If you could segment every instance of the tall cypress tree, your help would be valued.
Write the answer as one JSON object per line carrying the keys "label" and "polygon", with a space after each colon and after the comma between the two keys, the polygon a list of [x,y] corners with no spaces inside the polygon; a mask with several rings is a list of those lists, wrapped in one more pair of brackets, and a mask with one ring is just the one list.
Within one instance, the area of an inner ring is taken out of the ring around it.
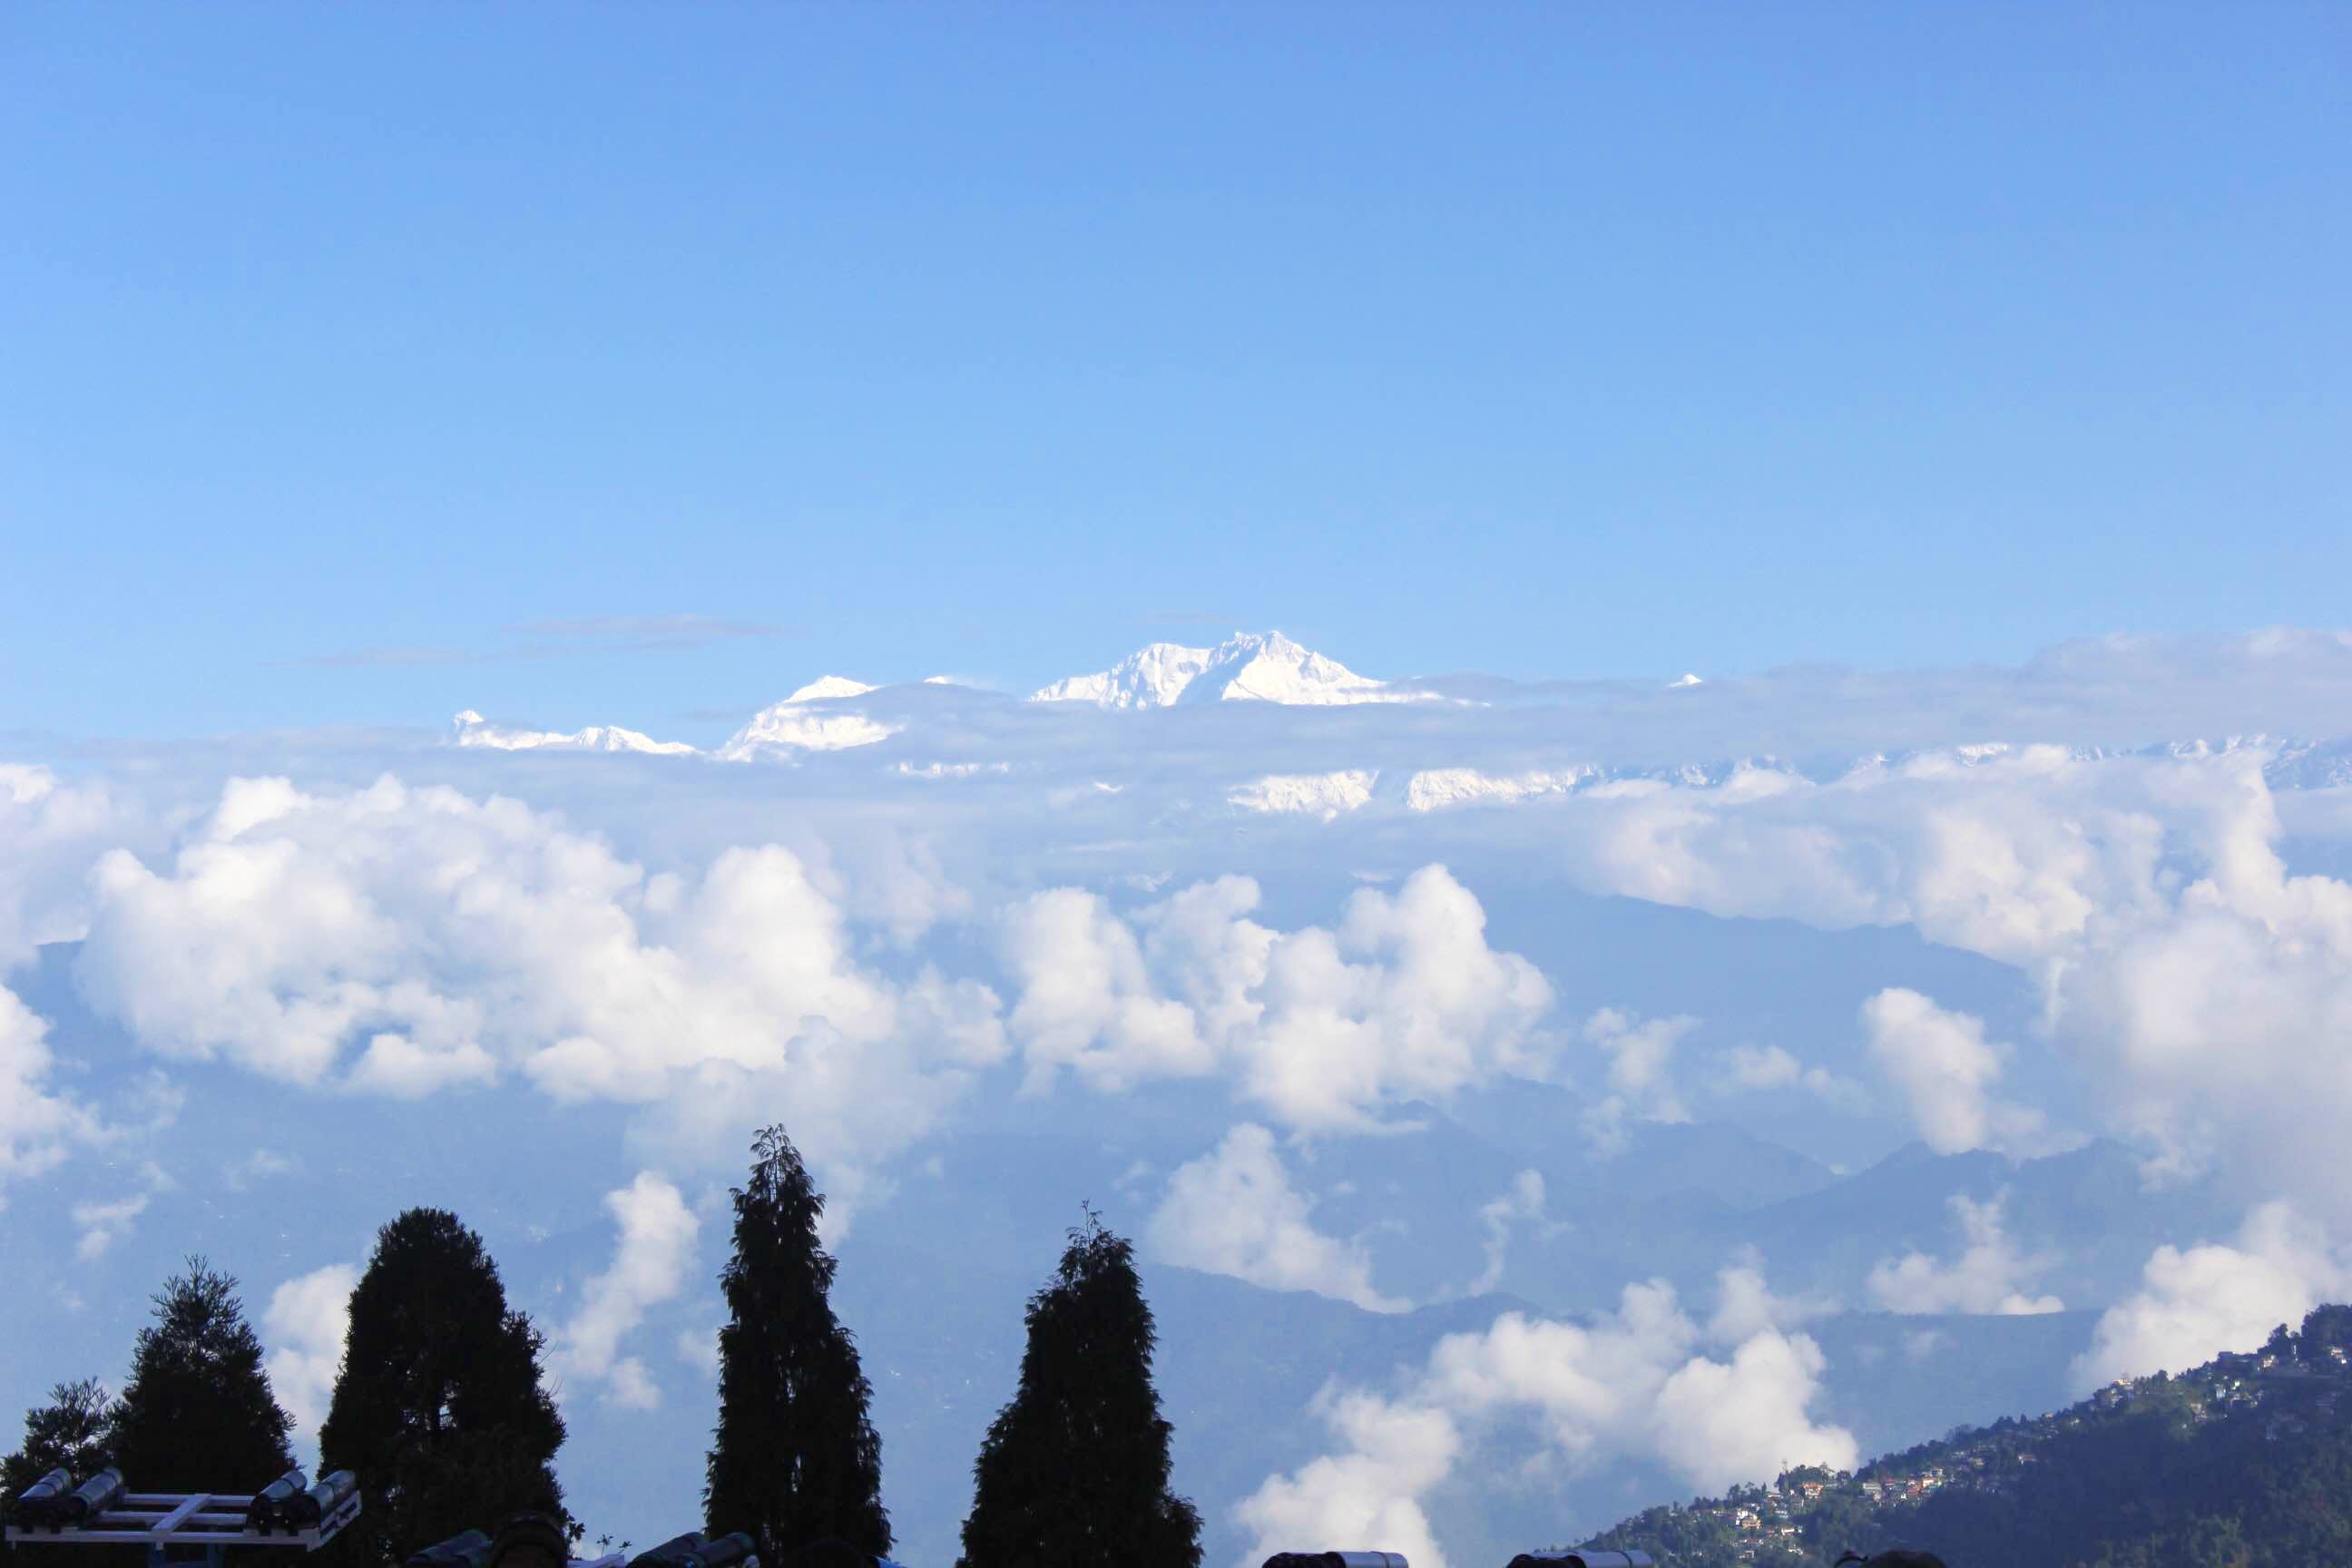
{"label": "tall cypress tree", "polygon": [[[53,1385],[48,1403],[26,1413],[23,1446],[0,1461],[0,1527],[11,1521],[16,1497],[52,1471],[62,1467],[79,1482],[111,1462],[110,1415],[106,1389],[94,1378]],[[40,1556],[26,1552],[22,1560],[35,1568],[122,1568],[120,1551],[99,1547],[47,1545]]]}
{"label": "tall cypress tree", "polygon": [[837,1264],[819,1245],[817,1224],[824,1203],[782,1126],[758,1132],[748,1185],[734,1190],[734,1252],[720,1279],[730,1318],[719,1331],[719,1412],[707,1469],[706,1515],[711,1531],[751,1531],[769,1563],[811,1542],[833,1538],[877,1556],[889,1551],[891,1530],[879,1495],[880,1444],[869,1416],[870,1384],[863,1373],[852,1334],[837,1321],[828,1300]]}
{"label": "tall cypress tree", "polygon": [[1073,1230],[1056,1273],[1026,1308],[1028,1340],[1016,1395],[995,1417],[975,1463],[976,1500],[963,1528],[962,1568],[1083,1568],[1115,1562],[1153,1568],[1196,1568],[1201,1559],[1199,1512],[1170,1489],[1171,1426],[1162,1418],[1150,1372],[1157,1331],[1134,1267],[1132,1243],[1106,1228],[1089,1208],[1084,1225]]}
{"label": "tall cypress tree", "polygon": [[383,1227],[367,1268],[352,1294],[345,1352],[320,1442],[325,1467],[354,1470],[365,1500],[362,1513],[344,1533],[347,1561],[397,1562],[423,1546],[527,1508],[565,1516],[551,1462],[565,1436],[564,1425],[541,1379],[544,1337],[526,1315],[509,1307],[499,1271],[478,1234],[447,1211],[416,1207]]}
{"label": "tall cypress tree", "polygon": [[138,1334],[131,1374],[113,1414],[112,1455],[131,1489],[144,1491],[257,1490],[294,1465],[289,1442],[289,1416],[275,1401],[263,1364],[263,1347],[245,1318],[236,1279],[192,1256],[184,1274],[173,1278],[154,1299],[155,1321]]}

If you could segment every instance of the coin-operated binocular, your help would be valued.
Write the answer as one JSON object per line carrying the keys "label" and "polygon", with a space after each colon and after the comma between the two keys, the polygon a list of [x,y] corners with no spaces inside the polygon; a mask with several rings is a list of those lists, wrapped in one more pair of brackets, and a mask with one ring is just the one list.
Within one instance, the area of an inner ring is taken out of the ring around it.
{"label": "coin-operated binocular", "polygon": [[747,1532],[734,1531],[712,1539],[698,1532],[690,1532],[673,1538],[632,1559],[628,1568],[761,1568],[753,1538]]}
{"label": "coin-operated binocular", "polygon": [[16,1499],[14,1511],[17,1523],[27,1528],[55,1528],[63,1523],[65,1506],[74,1493],[75,1485],[69,1473],[62,1468],[54,1469],[37,1480]]}
{"label": "coin-operated binocular", "polygon": [[247,1529],[266,1534],[278,1528],[295,1529],[288,1521],[288,1514],[294,1500],[307,1493],[310,1483],[304,1472],[298,1468],[289,1471],[255,1495],[247,1510]]}
{"label": "coin-operated binocular", "polygon": [[288,1500],[279,1521],[280,1527],[297,1531],[318,1525],[341,1510],[358,1491],[357,1477],[352,1470],[345,1469],[331,1472]]}
{"label": "coin-operated binocular", "polygon": [[429,1545],[410,1555],[406,1560],[405,1568],[488,1568],[492,1543],[490,1536],[479,1529],[468,1529],[453,1537]]}
{"label": "coin-operated binocular", "polygon": [[97,1472],[63,1498],[51,1520],[51,1527],[88,1528],[95,1525],[101,1515],[117,1507],[124,1498],[125,1483],[121,1469],[110,1467]]}
{"label": "coin-operated binocular", "polygon": [[1402,1553],[1371,1551],[1333,1551],[1316,1552],[1278,1552],[1267,1559],[1262,1568],[1409,1568],[1406,1557]]}
{"label": "coin-operated binocular", "polygon": [[1551,1551],[1521,1553],[1512,1559],[1507,1568],[1654,1568],[1653,1561],[1647,1553],[1638,1551],[1584,1549],[1576,1551]]}
{"label": "coin-operated binocular", "polygon": [[824,1539],[805,1544],[792,1553],[781,1568],[899,1568],[891,1561],[836,1537]]}

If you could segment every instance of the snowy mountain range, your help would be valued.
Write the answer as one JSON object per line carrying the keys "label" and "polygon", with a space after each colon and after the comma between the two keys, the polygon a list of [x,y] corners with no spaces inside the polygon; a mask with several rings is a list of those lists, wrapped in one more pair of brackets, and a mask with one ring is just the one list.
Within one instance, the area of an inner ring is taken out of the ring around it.
{"label": "snowy mountain range", "polygon": [[[1218,700],[1248,700],[1296,707],[1435,700],[1432,694],[1402,689],[1361,675],[1276,631],[1237,634],[1212,649],[1166,643],[1150,644],[1105,671],[1060,679],[1031,695],[1032,702],[1087,702],[1104,709],[1159,708]],[[798,689],[781,701],[759,711],[726,742],[705,754],[690,743],[656,741],[640,732],[614,726],[592,726],[569,733],[499,726],[470,709],[456,716],[453,737],[459,746],[514,751],[554,750],[709,755],[722,761],[739,762],[854,748],[881,742],[903,728],[838,705],[881,689],[874,685],[830,673]],[[930,677],[924,684],[953,684],[945,677]]]}
{"label": "snowy mountain range", "polygon": [[1294,707],[1437,700],[1430,693],[1402,689],[1360,675],[1276,632],[1237,634],[1212,649],[1166,643],[1150,644],[1105,671],[1064,679],[1034,692],[1030,700],[1088,702],[1106,709],[1147,708],[1219,700],[1256,700]]}
{"label": "snowy mountain range", "polygon": [[698,749],[686,742],[657,742],[641,732],[615,726],[591,726],[571,732],[532,731],[491,724],[478,712],[468,709],[457,714],[453,721],[453,742],[462,747],[515,751],[551,751],[624,752],[656,754],[694,754]]}
{"label": "snowy mountain range", "polygon": [[[1696,761],[1605,761],[1565,725],[1527,750],[1528,730],[1508,707],[1488,708],[1365,677],[1277,632],[1239,633],[1211,648],[1154,642],[1102,671],[1059,679],[1019,700],[967,688],[961,706],[942,708],[921,689],[956,686],[945,676],[890,688],[826,674],[754,714],[725,742],[707,749],[609,724],[566,732],[495,724],[471,710],[456,715],[454,744],[502,751],[628,752],[740,763],[793,763],[812,755],[868,747],[903,734],[938,733],[953,749],[973,743],[967,725],[933,726],[935,717],[992,712],[1001,752],[985,755],[898,757],[887,765],[896,774],[931,779],[971,778],[1024,770],[1019,709],[1066,706],[1116,711],[1233,703],[1318,708],[1374,704],[1433,704],[1448,717],[1444,726],[1404,746],[1377,737],[1351,736],[1346,754],[1273,757],[1206,781],[1232,812],[1331,819],[1369,809],[1414,815],[1467,807],[1516,805],[1604,788],[1724,788],[1770,793],[1801,777],[1822,784],[1864,770],[1975,766],[2011,755],[2017,748],[2003,742],[1811,757],[1799,764],[1767,756],[1711,756]],[[2120,749],[2087,745],[2050,749],[2074,762],[2129,755],[2200,758],[2259,749],[2272,788],[2315,789],[2352,784],[2352,740],[2322,741],[2256,732],[2219,741],[2168,741]],[[1490,729],[1520,761],[1509,767],[1481,766]],[[1661,689],[1678,695],[1703,682],[1687,675]],[[1049,772],[1068,754],[1057,750],[1039,758]],[[1122,752],[1138,738],[1120,723]]]}

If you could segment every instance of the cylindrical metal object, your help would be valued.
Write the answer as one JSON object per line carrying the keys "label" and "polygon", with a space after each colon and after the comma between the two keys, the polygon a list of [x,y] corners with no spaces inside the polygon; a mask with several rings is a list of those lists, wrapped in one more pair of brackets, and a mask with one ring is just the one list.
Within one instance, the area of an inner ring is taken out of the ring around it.
{"label": "cylindrical metal object", "polygon": [[257,1493],[247,1510],[247,1527],[265,1532],[286,1523],[287,1512],[294,1499],[307,1491],[310,1482],[302,1471],[295,1469],[286,1473]]}
{"label": "cylindrical metal object", "polygon": [[570,1560],[569,1541],[557,1519],[536,1510],[512,1514],[499,1523],[489,1559],[490,1568],[566,1568]]}
{"label": "cylindrical metal object", "polygon": [[1370,1551],[1332,1551],[1317,1552],[1280,1552],[1267,1559],[1265,1568],[1408,1568],[1407,1558],[1402,1553]]}
{"label": "cylindrical metal object", "polygon": [[628,1568],[680,1568],[691,1552],[706,1544],[706,1538],[700,1531],[689,1531],[673,1538],[638,1554],[630,1560]]}
{"label": "cylindrical metal object", "polygon": [[17,1498],[15,1510],[17,1521],[25,1526],[47,1526],[61,1521],[67,1501],[73,1495],[75,1485],[68,1472],[60,1467],[45,1475]]}
{"label": "cylindrical metal object", "polygon": [[735,1531],[706,1542],[687,1554],[683,1562],[683,1568],[739,1568],[756,1553],[756,1542],[748,1532]]}
{"label": "cylindrical metal object", "polygon": [[290,1530],[319,1524],[337,1510],[358,1489],[354,1472],[345,1469],[331,1472],[307,1489],[288,1500],[279,1521]]}
{"label": "cylindrical metal object", "polygon": [[62,1510],[62,1522],[87,1528],[115,1505],[125,1490],[124,1479],[119,1468],[109,1467],[84,1481],[65,1501]]}
{"label": "cylindrical metal object", "polygon": [[486,1568],[492,1544],[489,1536],[478,1530],[467,1530],[456,1536],[425,1547],[406,1559],[407,1568]]}

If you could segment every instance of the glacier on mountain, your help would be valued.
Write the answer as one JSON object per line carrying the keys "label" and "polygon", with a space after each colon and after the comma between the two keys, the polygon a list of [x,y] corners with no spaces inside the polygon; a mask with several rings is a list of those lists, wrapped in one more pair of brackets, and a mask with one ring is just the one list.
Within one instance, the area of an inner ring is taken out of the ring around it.
{"label": "glacier on mountain", "polygon": [[873,693],[877,688],[843,677],[827,674],[793,692],[784,700],[759,711],[714,753],[722,761],[738,762],[799,752],[844,750],[876,743],[898,732],[901,726],[876,721],[863,711],[838,709],[832,704]]}
{"label": "glacier on mountain", "polygon": [[1228,803],[1239,808],[1270,814],[1318,814],[1327,823],[1370,802],[1378,774],[1376,770],[1355,769],[1316,774],[1270,774],[1234,788],[1227,795]]}
{"label": "glacier on mountain", "polygon": [[1586,765],[1554,771],[1532,770],[1498,776],[1465,767],[1423,770],[1413,774],[1407,784],[1406,804],[1411,811],[1424,812],[1470,805],[1515,805],[1538,796],[1569,794],[1582,784],[1602,777],[1601,768]]}
{"label": "glacier on mountain", "polygon": [[1152,643],[1105,671],[1065,679],[1034,692],[1031,701],[1085,701],[1107,709],[1161,707],[1216,700],[1252,700],[1301,706],[1433,700],[1433,694],[1393,688],[1389,683],[1367,678],[1276,632],[1237,634],[1213,648],[1195,648],[1170,643]]}
{"label": "glacier on mountain", "polygon": [[570,733],[515,729],[491,724],[480,713],[468,709],[457,714],[453,721],[454,741],[458,746],[509,751],[576,751],[662,754],[695,754],[698,749],[688,743],[657,742],[640,732],[615,726],[590,726]]}

